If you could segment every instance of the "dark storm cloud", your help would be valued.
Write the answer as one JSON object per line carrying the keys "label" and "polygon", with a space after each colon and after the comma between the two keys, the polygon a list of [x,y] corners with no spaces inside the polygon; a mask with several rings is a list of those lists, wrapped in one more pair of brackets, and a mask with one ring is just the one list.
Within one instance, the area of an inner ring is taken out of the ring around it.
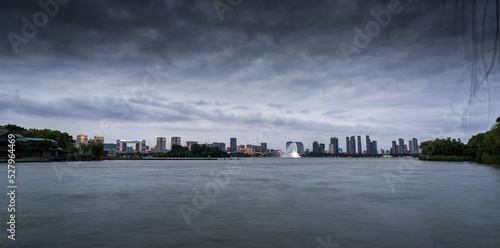
{"label": "dark storm cloud", "polygon": [[[259,130],[269,123],[271,109],[283,109],[292,121],[287,125],[291,134],[314,129],[310,136],[340,136],[368,132],[382,136],[405,135],[404,123],[413,123],[428,130],[448,110],[455,86],[470,63],[464,53],[463,40],[470,39],[472,18],[467,14],[461,30],[453,1],[398,1],[401,13],[391,15],[390,22],[357,53],[352,53],[348,62],[340,46],[342,42],[354,45],[357,27],[364,31],[367,24],[375,20],[371,12],[379,13],[388,9],[389,0],[351,1],[245,0],[221,20],[211,1],[72,1],[60,5],[57,12],[27,43],[19,44],[19,53],[15,52],[8,38],[9,32],[22,36],[23,16],[32,21],[34,15],[43,10],[36,1],[6,1],[0,10],[1,22],[0,56],[3,114],[15,112],[25,117],[15,121],[21,124],[33,118],[77,118],[83,116],[96,121],[103,118],[130,120],[140,119],[150,123],[198,123],[189,127],[195,130],[206,130],[203,120],[214,126],[227,126],[234,135],[244,135],[241,130]],[[492,55],[496,20],[491,14],[492,4],[486,11],[481,54]],[[161,81],[155,89],[143,88],[142,83],[148,75],[147,66],[161,65]],[[459,7],[470,13],[470,3],[458,0]],[[483,16],[485,1],[478,1],[478,18]],[[499,80],[496,70],[491,76],[493,86]],[[419,129],[412,129],[410,135],[419,136]],[[223,138],[232,136],[226,133],[216,133]],[[482,23],[476,23],[482,33]],[[139,90],[142,97],[133,96]]]}

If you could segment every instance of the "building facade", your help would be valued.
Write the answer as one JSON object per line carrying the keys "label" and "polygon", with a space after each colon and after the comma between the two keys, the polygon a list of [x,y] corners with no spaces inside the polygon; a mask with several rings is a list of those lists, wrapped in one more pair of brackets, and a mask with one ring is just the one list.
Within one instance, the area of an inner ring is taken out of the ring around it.
{"label": "building facade", "polygon": [[236,152],[238,148],[237,145],[237,138],[233,137],[234,138],[230,138],[230,152]]}
{"label": "building facade", "polygon": [[171,137],[171,148],[174,144],[177,145],[181,145],[181,138],[179,137]]}
{"label": "building facade", "polygon": [[166,143],[166,138],[164,137],[157,137],[156,142],[156,151],[159,152],[165,152],[167,150]]}
{"label": "building facade", "polygon": [[83,144],[88,144],[88,137],[89,136],[81,134],[83,135],[77,135],[75,146],[78,148]]}

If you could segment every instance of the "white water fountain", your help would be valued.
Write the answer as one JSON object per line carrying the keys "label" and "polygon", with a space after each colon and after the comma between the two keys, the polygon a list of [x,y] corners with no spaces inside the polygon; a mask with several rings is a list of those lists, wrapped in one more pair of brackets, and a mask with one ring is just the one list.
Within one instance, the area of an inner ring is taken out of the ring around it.
{"label": "white water fountain", "polygon": [[297,151],[297,147],[296,143],[291,143],[287,148],[287,149],[286,153],[284,157],[297,158],[301,157],[300,156],[298,152]]}

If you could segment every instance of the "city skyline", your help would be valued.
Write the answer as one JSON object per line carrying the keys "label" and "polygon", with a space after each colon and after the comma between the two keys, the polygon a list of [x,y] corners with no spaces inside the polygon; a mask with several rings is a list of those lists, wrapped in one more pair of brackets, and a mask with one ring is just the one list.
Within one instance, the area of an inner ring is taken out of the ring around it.
{"label": "city skyline", "polygon": [[[287,141],[285,147],[269,147],[267,142],[262,142],[258,144],[245,143],[237,143],[238,137],[231,137],[228,143],[211,141],[202,142],[198,141],[186,141],[185,145],[181,144],[182,137],[172,136],[170,144],[166,143],[166,137],[157,137],[155,145],[147,145],[147,140],[137,140],[117,139],[116,142],[118,151],[125,150],[125,147],[122,148],[122,144],[129,147],[141,147],[140,150],[145,151],[146,146],[153,152],[162,152],[169,150],[164,147],[170,147],[174,144],[183,146],[190,149],[193,144],[206,144],[210,146],[217,146],[221,150],[229,152],[238,152],[240,146],[247,148],[247,146],[261,146],[265,150],[279,150],[285,153],[291,143],[296,143],[298,153],[303,154],[307,149],[311,152],[321,152],[337,154],[338,153],[353,154],[370,154],[379,155],[383,154],[416,153],[420,150],[417,138],[412,138],[408,140],[408,144],[404,144],[404,138],[398,138],[398,142],[397,149],[393,149],[390,145],[386,148],[382,147],[378,147],[376,140],[371,140],[369,135],[366,135],[365,143],[361,142],[361,135],[356,135],[346,138],[349,148],[346,143],[345,150],[339,144],[338,137],[330,137],[329,143],[321,143],[317,140],[313,142],[310,148],[300,141]],[[103,136],[94,136],[94,139],[88,140],[88,135],[80,134],[75,141],[75,147],[80,143],[84,143],[96,139],[106,144],[114,144],[105,141]],[[402,152],[400,151],[401,143],[407,149]],[[236,145],[233,151],[233,140]],[[352,145],[356,148],[350,151]],[[164,148],[158,151],[158,146]],[[395,140],[391,141],[394,146]],[[132,144],[134,145],[127,145],[127,143]]]}

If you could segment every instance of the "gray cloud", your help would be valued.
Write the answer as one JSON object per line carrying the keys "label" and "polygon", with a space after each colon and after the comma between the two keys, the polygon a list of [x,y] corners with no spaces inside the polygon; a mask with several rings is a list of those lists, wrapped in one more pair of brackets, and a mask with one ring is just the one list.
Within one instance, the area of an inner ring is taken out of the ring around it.
{"label": "gray cloud", "polygon": [[[389,148],[391,140],[401,137],[424,140],[440,136],[460,136],[465,141],[470,133],[464,132],[457,119],[463,109],[461,105],[470,96],[471,72],[462,40],[471,40],[470,15],[462,34],[455,18],[455,2],[446,1],[442,10],[440,1],[399,1],[404,11],[391,15],[391,21],[363,48],[347,62],[339,45],[343,42],[353,44],[357,26],[362,29],[375,18],[369,12],[386,10],[388,1],[261,1],[245,1],[221,22],[210,1],[72,1],[59,7],[59,12],[26,43],[20,44],[17,55],[6,36],[11,32],[22,36],[22,17],[32,20],[33,15],[43,9],[34,1],[7,1],[0,10],[2,38],[0,44],[1,124],[14,123],[30,127],[34,121],[50,124],[51,117],[61,121],[47,127],[71,131],[73,135],[97,127],[101,119],[113,119],[118,128],[104,135],[111,140],[118,139],[132,131],[152,141],[157,136],[181,135],[207,142],[228,140],[232,136],[243,137],[256,134],[269,126],[273,110],[283,110],[290,121],[283,132],[275,134],[269,146],[282,149],[286,140],[303,140],[307,147],[314,139],[327,143],[330,136],[370,135],[379,141],[380,148]],[[472,131],[485,131],[499,114],[500,101],[490,96],[489,119],[486,109],[488,105],[483,96],[474,106],[476,115],[467,117],[478,123]],[[478,50],[486,62],[491,60],[494,45],[495,25],[494,7],[491,2],[486,11],[484,38]],[[149,75],[145,67],[159,64],[165,74],[156,88],[148,89],[142,86],[143,78]],[[489,78],[489,89],[482,87],[480,96],[496,94],[500,75],[496,66]],[[470,3],[456,1],[460,8],[468,9]],[[484,66],[479,66],[477,72],[484,73]],[[481,7],[477,20],[484,14]],[[483,8],[487,1],[478,1]]]}

